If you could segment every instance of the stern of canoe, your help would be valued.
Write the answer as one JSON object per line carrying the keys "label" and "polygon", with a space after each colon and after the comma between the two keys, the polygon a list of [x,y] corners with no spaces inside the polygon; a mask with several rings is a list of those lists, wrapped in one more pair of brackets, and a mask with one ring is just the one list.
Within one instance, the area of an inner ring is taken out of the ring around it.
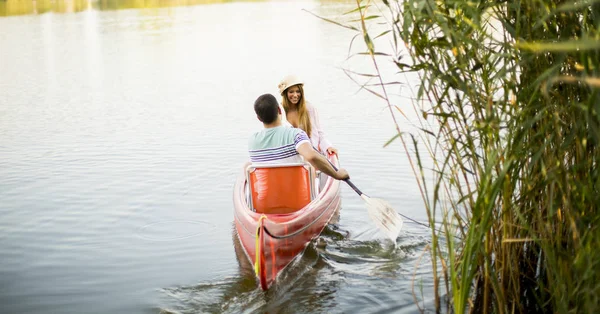
{"label": "stern of canoe", "polygon": [[[235,224],[239,239],[248,259],[253,266],[256,275],[260,282],[261,289],[266,290],[275,281],[279,273],[304,251],[309,242],[320,234],[333,215],[339,208],[341,203],[340,192],[340,182],[331,178],[327,180],[322,190],[315,199],[303,208],[293,213],[281,215],[260,214],[250,211],[245,196],[246,181],[244,176],[239,176],[234,189],[234,208]],[[330,160],[337,165],[337,158],[333,155]]]}

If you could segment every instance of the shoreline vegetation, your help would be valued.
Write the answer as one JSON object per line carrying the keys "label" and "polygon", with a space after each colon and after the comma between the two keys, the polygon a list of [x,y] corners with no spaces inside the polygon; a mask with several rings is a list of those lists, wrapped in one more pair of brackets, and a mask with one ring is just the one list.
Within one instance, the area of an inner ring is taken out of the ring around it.
{"label": "shoreline vegetation", "polygon": [[[368,73],[345,72],[362,88],[377,96],[388,106],[398,133],[385,145],[401,142],[411,164],[429,218],[432,240],[427,249],[432,259],[436,312],[473,313],[594,313],[600,306],[600,185],[599,181],[600,101],[600,1],[525,0],[517,1],[412,0],[400,1],[357,1],[355,9],[346,13],[351,20],[342,22],[320,18],[357,32],[349,46],[364,42],[366,49],[349,57],[370,58],[373,70]],[[417,74],[420,80],[411,105],[418,114],[417,132],[406,133],[396,116],[411,108],[409,103],[394,103],[390,94],[405,73]],[[433,159],[431,168],[425,168],[424,158]],[[396,70],[395,75],[382,75],[383,70]]]}

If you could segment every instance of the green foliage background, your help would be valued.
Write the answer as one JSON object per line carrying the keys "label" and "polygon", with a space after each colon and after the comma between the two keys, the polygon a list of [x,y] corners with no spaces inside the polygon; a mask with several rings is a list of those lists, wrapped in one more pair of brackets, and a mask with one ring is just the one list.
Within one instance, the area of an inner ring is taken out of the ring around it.
{"label": "green foliage background", "polygon": [[[357,9],[347,13],[360,16],[355,22],[335,23],[354,30],[363,39],[373,63],[373,73],[356,75],[370,81],[376,76],[379,80],[378,86],[362,85],[388,103],[393,117],[395,107],[405,111],[406,104],[394,104],[386,91],[399,81],[384,80],[381,69],[396,67],[399,75],[408,72],[417,72],[421,81],[412,106],[421,113],[420,131],[406,136],[394,116],[398,134],[390,141],[399,140],[405,147],[421,190],[431,226],[441,222],[443,229],[431,228],[433,241],[430,248],[436,285],[436,308],[455,312],[494,313],[592,313],[600,307],[600,213],[599,159],[600,123],[600,0],[562,1],[538,0],[506,1],[423,0],[385,1],[357,1]],[[433,160],[433,169],[424,169],[422,152],[412,155],[407,152],[422,145]],[[391,38],[393,53],[380,49],[381,38]],[[386,29],[372,34],[372,26],[382,26]],[[441,294],[448,296],[448,302],[442,302]]]}

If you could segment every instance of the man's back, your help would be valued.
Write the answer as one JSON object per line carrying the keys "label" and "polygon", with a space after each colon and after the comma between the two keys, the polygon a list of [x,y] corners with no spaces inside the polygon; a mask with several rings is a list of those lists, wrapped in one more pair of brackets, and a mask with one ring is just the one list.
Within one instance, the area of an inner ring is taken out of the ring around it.
{"label": "man's back", "polygon": [[249,140],[249,149],[250,159],[252,163],[290,163],[301,162],[303,161],[296,148],[301,144],[305,142],[310,144],[310,140],[304,131],[296,128],[292,128],[284,126],[279,126],[271,128],[266,128],[252,135]]}

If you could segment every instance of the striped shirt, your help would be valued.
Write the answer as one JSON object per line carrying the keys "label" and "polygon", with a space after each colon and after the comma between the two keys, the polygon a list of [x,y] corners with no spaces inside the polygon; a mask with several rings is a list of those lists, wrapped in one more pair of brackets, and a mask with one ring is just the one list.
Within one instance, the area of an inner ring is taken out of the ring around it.
{"label": "striped shirt", "polygon": [[249,140],[249,152],[251,163],[289,163],[302,162],[303,160],[296,149],[305,142],[310,144],[310,140],[305,132],[300,129],[283,126],[277,127],[264,129],[252,135]]}

